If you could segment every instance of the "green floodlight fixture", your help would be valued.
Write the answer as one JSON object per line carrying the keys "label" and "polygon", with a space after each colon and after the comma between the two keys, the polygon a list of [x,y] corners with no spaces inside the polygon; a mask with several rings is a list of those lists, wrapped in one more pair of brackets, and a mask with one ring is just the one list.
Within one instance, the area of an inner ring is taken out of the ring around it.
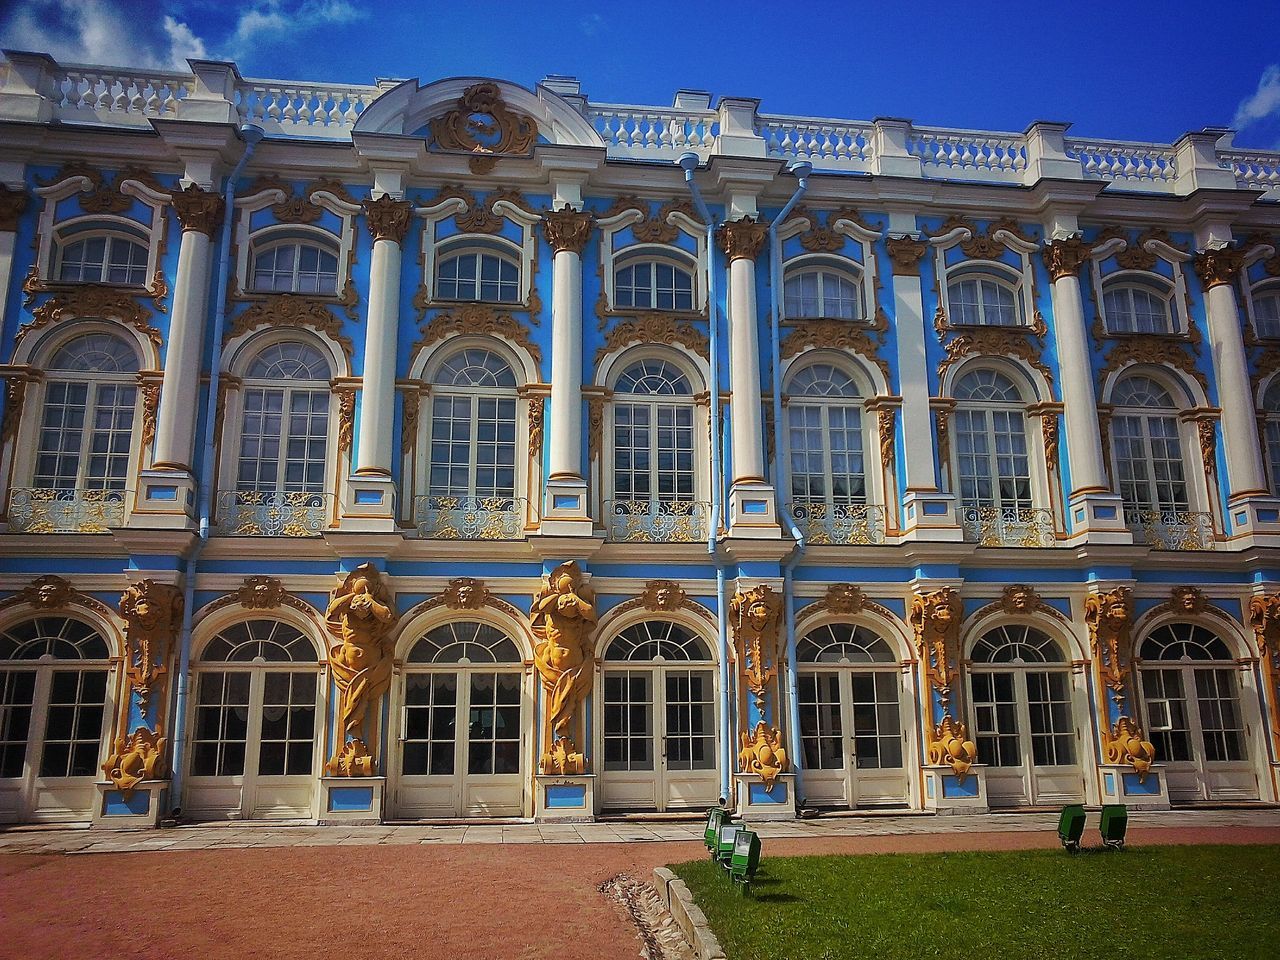
{"label": "green floodlight fixture", "polygon": [[714,859],[717,850],[719,829],[726,817],[726,811],[719,806],[707,809],[706,821],[704,829],[704,844]]}
{"label": "green floodlight fixture", "polygon": [[729,867],[731,880],[736,884],[741,884],[741,890],[744,897],[749,891],[750,884],[753,880],[759,865],[761,844],[758,836],[754,831],[743,829],[735,833],[733,851]]}
{"label": "green floodlight fixture", "polygon": [[1064,806],[1061,812],[1058,828],[1058,836],[1064,848],[1070,852],[1078,852],[1080,848],[1080,843],[1086,824],[1086,817],[1084,805],[1077,804]]}
{"label": "green floodlight fixture", "polygon": [[1123,850],[1127,828],[1127,807],[1118,803],[1114,805],[1103,805],[1101,813],[1100,832],[1104,847],[1115,850]]}
{"label": "green floodlight fixture", "polygon": [[728,870],[734,850],[735,839],[739,832],[745,829],[742,824],[726,821],[721,824],[719,829],[715,854],[716,860]]}

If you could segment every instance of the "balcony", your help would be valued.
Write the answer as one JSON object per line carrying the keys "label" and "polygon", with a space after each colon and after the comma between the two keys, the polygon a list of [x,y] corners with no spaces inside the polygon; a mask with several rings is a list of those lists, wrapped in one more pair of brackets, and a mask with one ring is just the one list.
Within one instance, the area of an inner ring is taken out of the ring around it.
{"label": "balcony", "polygon": [[505,497],[420,496],[415,499],[414,521],[420,538],[444,540],[519,540],[525,537],[524,525],[528,502],[525,498]]}
{"label": "balcony", "polygon": [[8,530],[15,533],[56,534],[66,533],[103,534],[124,525],[127,501],[132,498],[132,491],[122,490],[33,488],[20,487],[11,489],[8,510]]}
{"label": "balcony", "polygon": [[788,509],[809,545],[859,545],[882,544],[885,539],[885,508],[879,505],[857,504],[832,504],[819,502],[787,504]]}
{"label": "balcony", "polygon": [[333,513],[333,494],[317,492],[283,492],[225,491],[218,496],[219,533],[224,536],[306,538],[321,536]]}
{"label": "balcony", "polygon": [[616,542],[652,543],[686,543],[704,541],[708,534],[709,503],[692,501],[612,500],[605,502],[605,523],[607,539]]}
{"label": "balcony", "polygon": [[1136,543],[1145,543],[1157,550],[1182,551],[1215,549],[1215,534],[1211,513],[1176,510],[1154,510],[1125,507],[1125,519]]}
{"label": "balcony", "polygon": [[993,507],[961,507],[961,523],[965,541],[985,546],[1048,547],[1054,546],[1056,542],[1054,519],[1051,510],[1036,508]]}

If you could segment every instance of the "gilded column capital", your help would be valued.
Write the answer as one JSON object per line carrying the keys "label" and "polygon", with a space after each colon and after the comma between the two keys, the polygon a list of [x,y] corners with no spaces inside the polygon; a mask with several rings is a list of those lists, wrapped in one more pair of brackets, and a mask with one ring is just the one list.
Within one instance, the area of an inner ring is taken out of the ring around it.
{"label": "gilded column capital", "polygon": [[1230,247],[1208,249],[1196,254],[1194,260],[1194,269],[1206,289],[1219,285],[1234,283],[1243,267],[1243,254],[1240,250]]}
{"label": "gilded column capital", "polygon": [[717,241],[730,262],[739,259],[755,260],[762,248],[767,234],[767,225],[750,217],[744,217],[738,220],[726,222],[717,231]]}
{"label": "gilded column capital", "polygon": [[1066,277],[1078,276],[1079,267],[1090,257],[1091,246],[1083,241],[1081,237],[1074,236],[1065,238],[1052,240],[1045,245],[1042,256],[1052,282]]}
{"label": "gilded column capital", "polygon": [[367,227],[374,241],[386,240],[401,245],[408,230],[413,205],[408,201],[395,199],[386,193],[376,199],[363,201],[362,205],[366,215]]}
{"label": "gilded column capital", "polygon": [[549,210],[544,213],[542,224],[547,241],[555,253],[566,251],[581,255],[594,226],[594,215],[587,211],[578,211],[566,205],[559,210]]}
{"label": "gilded column capital", "polygon": [[13,189],[0,184],[0,232],[11,232],[16,231],[19,217],[26,208],[28,203],[28,193],[22,189]]}
{"label": "gilded column capital", "polygon": [[928,247],[927,240],[906,236],[890,237],[886,239],[886,248],[891,264],[893,276],[919,276],[921,269],[920,265]]}
{"label": "gilded column capital", "polygon": [[212,239],[221,224],[224,212],[224,199],[219,193],[202,189],[197,184],[192,184],[181,190],[174,190],[171,195],[171,203],[184,231],[201,232]]}

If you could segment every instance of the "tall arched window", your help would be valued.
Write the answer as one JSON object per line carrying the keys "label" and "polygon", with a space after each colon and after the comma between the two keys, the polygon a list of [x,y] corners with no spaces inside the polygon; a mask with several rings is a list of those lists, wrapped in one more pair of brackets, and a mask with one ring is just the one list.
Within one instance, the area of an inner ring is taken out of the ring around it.
{"label": "tall arched window", "polygon": [[1022,394],[1010,378],[993,369],[976,369],[961,377],[954,388],[956,469],[966,536],[983,543],[1004,544],[1039,543],[1043,517],[1036,517]]}
{"label": "tall arched window", "polygon": [[296,239],[286,239],[276,242],[270,242],[255,250],[253,262],[252,290],[260,292],[280,292],[310,294],[333,295],[338,292],[338,257],[335,249],[330,245],[315,241]]}
{"label": "tall arched window", "polygon": [[615,307],[622,309],[693,310],[693,275],[689,270],[670,261],[659,259],[629,260],[616,270],[614,289]]}
{"label": "tall arched window", "polygon": [[1144,333],[1167,334],[1173,332],[1172,313],[1169,298],[1171,292],[1153,282],[1145,283],[1139,280],[1125,279],[1104,283],[1103,296],[1103,305],[1109,333]]}
{"label": "tall arched window", "polygon": [[829,265],[800,267],[787,272],[784,284],[784,308],[787,319],[863,319],[866,314],[862,299],[861,286],[858,279],[845,270]]}
{"label": "tall arched window", "polygon": [[328,447],[331,368],[328,361],[312,345],[284,340],[265,347],[254,359],[245,373],[243,391],[243,416],[236,482],[238,491],[261,493],[317,493],[325,491]]}
{"label": "tall arched window", "polygon": [[1017,291],[1010,281],[994,274],[985,273],[981,274],[964,273],[950,280],[947,290],[950,313],[949,321],[953,325],[988,325],[1011,326],[1020,324]]}
{"label": "tall arched window", "polygon": [[1168,390],[1150,377],[1136,374],[1126,377],[1116,385],[1112,395],[1113,411],[1111,431],[1120,494],[1127,510],[1133,513],[1185,512],[1190,509],[1189,493],[1184,471],[1183,454],[1177,415],[1178,405]]}
{"label": "tall arched window", "polygon": [[1264,419],[1265,452],[1269,467],[1273,491],[1280,492],[1280,377],[1273,377],[1263,397],[1262,408]]}
{"label": "tall arched window", "polygon": [[93,332],[72,339],[57,350],[48,363],[40,434],[38,438],[33,487],[51,489],[125,490],[129,475],[133,425],[136,411],[139,358],[133,346],[109,332]]}
{"label": "tall arched window", "polygon": [[686,376],[669,360],[644,359],[627,367],[615,382],[612,412],[612,496],[609,521],[613,535],[628,539],[694,539],[699,535],[689,528],[696,495],[696,474],[694,464],[694,402],[692,388]]}
{"label": "tall arched window", "polygon": [[511,257],[495,251],[471,249],[443,257],[439,262],[436,280],[436,299],[500,303],[514,303],[520,299],[519,266]]}
{"label": "tall arched window", "polygon": [[118,231],[96,232],[84,237],[78,232],[64,239],[59,247],[56,276],[60,281],[71,282],[104,283],[119,286],[145,286],[149,253],[147,245],[139,240]]}
{"label": "tall arched window", "polygon": [[1272,285],[1251,293],[1256,335],[1262,338],[1280,338],[1280,286]]}
{"label": "tall arched window", "polygon": [[431,497],[511,499],[516,495],[516,377],[509,364],[495,352],[477,346],[458,351],[443,362],[432,378],[432,411],[429,442],[430,456],[428,484]]}

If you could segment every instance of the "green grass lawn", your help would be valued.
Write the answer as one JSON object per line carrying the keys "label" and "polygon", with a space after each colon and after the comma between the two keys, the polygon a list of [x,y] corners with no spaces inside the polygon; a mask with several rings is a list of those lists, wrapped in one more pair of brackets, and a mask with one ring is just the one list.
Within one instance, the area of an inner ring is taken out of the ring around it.
{"label": "green grass lawn", "polygon": [[964,958],[968,960],[1091,958],[1142,960],[1197,958],[1280,958],[1280,846],[1211,846],[1130,848],[1121,853],[1037,851],[770,858],[767,842],[752,896],[744,898],[710,860],[673,865],[707,915],[730,960],[834,960],[838,958]]}

